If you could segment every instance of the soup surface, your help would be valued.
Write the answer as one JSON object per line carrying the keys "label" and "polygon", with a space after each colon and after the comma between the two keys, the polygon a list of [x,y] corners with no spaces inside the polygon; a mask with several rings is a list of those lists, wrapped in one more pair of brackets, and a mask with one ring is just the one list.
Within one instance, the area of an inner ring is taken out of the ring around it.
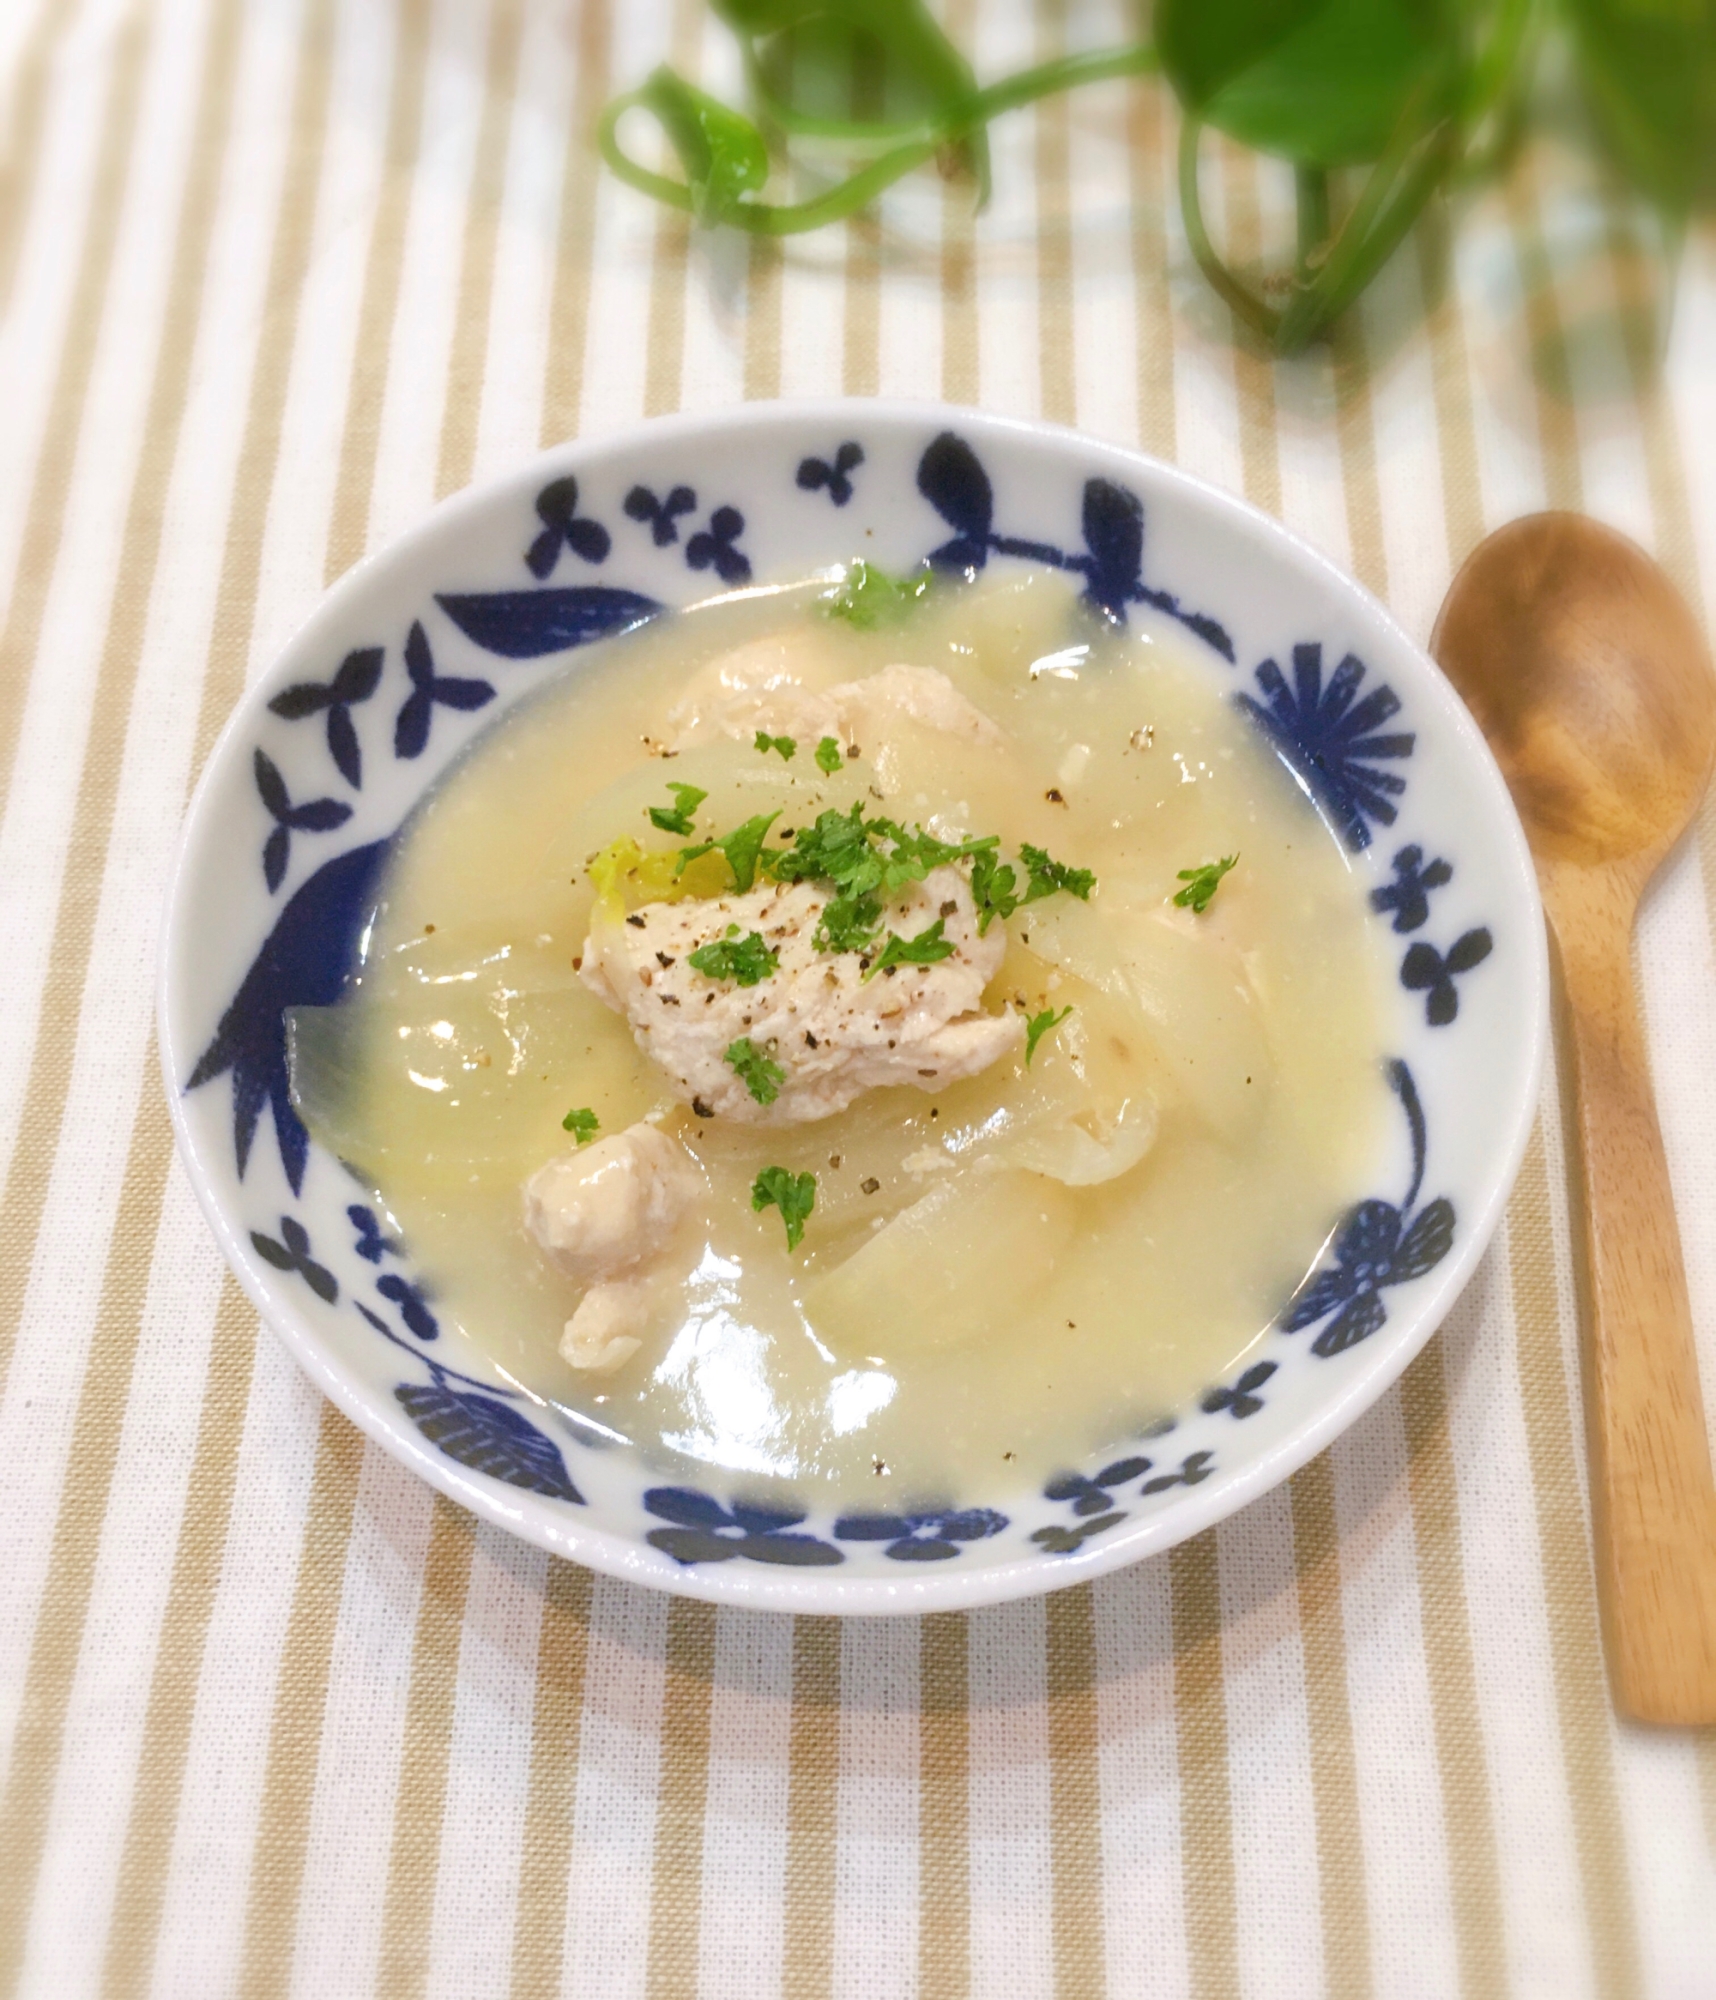
{"label": "soup surface", "polygon": [[525,1388],[687,1474],[686,1459],[837,1504],[960,1505],[1136,1436],[1232,1368],[1269,1325],[1374,1171],[1388,1099],[1381,1068],[1391,991],[1361,889],[1340,847],[1192,641],[1167,621],[1113,631],[1085,612],[1064,575],[1016,567],[909,602],[829,582],[722,599],[591,650],[482,737],[414,815],[396,849],[360,974],[342,1005],[292,1017],[293,1093],[313,1132],[367,1180],[450,1318]]}

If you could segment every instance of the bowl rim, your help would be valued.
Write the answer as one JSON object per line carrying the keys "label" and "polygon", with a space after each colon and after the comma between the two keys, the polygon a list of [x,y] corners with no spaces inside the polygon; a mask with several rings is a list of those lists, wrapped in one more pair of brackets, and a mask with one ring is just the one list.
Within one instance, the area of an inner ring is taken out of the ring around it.
{"label": "bowl rim", "polygon": [[[1426,648],[1411,638],[1390,610],[1325,553],[1254,504],[1174,465],[1070,426],[930,400],[839,397],[749,402],[643,420],[547,447],[439,501],[388,542],[360,559],[326,590],[242,693],[205,759],[184,815],[169,871],[156,962],[156,1044],[177,1149],[200,1208],[232,1273],[263,1320],[315,1386],[368,1438],[481,1519],[600,1573],[707,1602],[810,1615],[872,1615],[972,1609],[1068,1588],[1175,1546],[1239,1511],[1316,1457],[1390,1389],[1435,1333],[1489,1246],[1516,1180],[1537,1113],[1549,1033],[1547,936],[1535,868],[1502,772],[1474,719]],[[198,1150],[178,1078],[185,1072],[170,1005],[171,974],[194,914],[188,905],[190,861],[216,808],[220,775],[264,707],[264,693],[280,666],[368,590],[374,577],[424,539],[556,475],[587,472],[636,450],[640,441],[700,444],[740,431],[849,426],[860,419],[871,427],[960,428],[1104,458],[1235,532],[1271,545],[1333,599],[1388,634],[1413,661],[1415,696],[1433,704],[1438,725],[1493,788],[1504,809],[1506,875],[1528,932],[1520,941],[1528,1044],[1505,1135],[1487,1177],[1481,1207],[1463,1210],[1458,1243],[1419,1289],[1391,1340],[1352,1365],[1336,1390],[1290,1433],[1237,1467],[1181,1490],[1170,1503],[1050,1563],[1038,1552],[980,1568],[906,1565],[898,1578],[746,1563],[694,1564],[664,1574],[654,1552],[567,1509],[565,1530],[536,1521],[494,1480],[474,1478],[343,1372],[301,1316],[299,1304],[261,1268]]]}

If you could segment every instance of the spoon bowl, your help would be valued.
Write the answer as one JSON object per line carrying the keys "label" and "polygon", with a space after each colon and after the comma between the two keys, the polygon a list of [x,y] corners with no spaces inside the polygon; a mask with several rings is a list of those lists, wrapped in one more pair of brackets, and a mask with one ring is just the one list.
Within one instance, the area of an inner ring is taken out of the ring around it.
{"label": "spoon bowl", "polygon": [[1716,675],[1695,620],[1655,562],[1623,536],[1579,516],[1554,512],[1517,521],[1481,543],[1454,580],[1432,636],[1432,650],[1485,732],[1507,779],[1532,849],[1561,968],[1577,1117],[1588,1272],[1585,1375],[1598,1598],[1617,1705],[1640,1720],[1681,1725],[1716,1723],[1716,1506],[1683,1262],[1631,974],[1630,940],[1641,891],[1696,812],[1716,757]]}

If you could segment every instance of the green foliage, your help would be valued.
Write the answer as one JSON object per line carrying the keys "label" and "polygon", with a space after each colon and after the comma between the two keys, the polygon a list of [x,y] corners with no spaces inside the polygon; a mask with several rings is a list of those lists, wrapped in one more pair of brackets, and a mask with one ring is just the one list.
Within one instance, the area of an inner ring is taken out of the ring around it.
{"label": "green foliage", "polygon": [[753,931],[743,938],[727,937],[714,941],[688,954],[688,963],[699,972],[712,979],[730,980],[742,988],[755,986],[778,970],[779,956],[758,931]]}
{"label": "green foliage", "polygon": [[683,80],[665,64],[653,73],[635,100],[655,114],[682,168],[692,213],[698,221],[711,225],[732,219],[745,196],[762,189],[768,175],[768,153],[762,134],[753,122]]}
{"label": "green foliage", "polygon": [[[733,875],[736,893],[745,894],[753,887],[767,831],[779,814],[779,810],[747,820],[728,834],[682,850],[679,857],[676,873],[681,875],[691,862],[712,851],[720,851],[726,858]],[[688,825],[682,831],[691,832]]]}
{"label": "green foliage", "polygon": [[1237,863],[1238,853],[1199,867],[1178,871],[1177,879],[1187,885],[1173,895],[1172,902],[1179,907],[1188,907],[1196,914],[1203,914],[1213,898],[1222,879]]}
{"label": "green foliage", "polygon": [[825,736],[819,740],[814,753],[814,760],[821,771],[826,775],[832,776],[843,767],[843,754],[838,740],[832,736]]}
{"label": "green foliage", "polygon": [[926,567],[905,578],[896,579],[861,558],[851,563],[837,589],[826,602],[827,613],[863,630],[898,622],[929,595],[934,583],[934,572]]}
{"label": "green foliage", "polygon": [[780,1165],[765,1167],[757,1176],[752,1189],[753,1212],[759,1212],[772,1205],[779,1209],[784,1223],[789,1252],[796,1249],[803,1236],[805,1224],[815,1208],[816,1176],[809,1172],[795,1174]]}
{"label": "green foliage", "polygon": [[580,1147],[594,1138],[599,1129],[599,1119],[592,1109],[586,1107],[569,1110],[562,1121],[562,1128],[575,1136],[577,1143]]}
{"label": "green foliage", "polygon": [[1071,867],[1053,860],[1045,850],[1023,843],[1020,852],[1028,871],[1028,885],[1021,902],[1028,904],[1059,891],[1071,894],[1087,902],[1096,883],[1091,870]]}
{"label": "green foliage", "polygon": [[673,808],[651,807],[646,809],[648,818],[658,830],[681,836],[689,836],[694,830],[694,814],[696,809],[708,796],[706,790],[690,784],[670,783],[667,788],[674,797]]}
{"label": "green foliage", "polygon": [[758,753],[765,755],[772,751],[778,753],[784,761],[790,762],[796,752],[797,745],[795,739],[784,735],[774,736],[763,730],[755,732],[754,747]]}
{"label": "green foliage", "polygon": [[927,966],[944,960],[953,955],[956,946],[944,937],[945,920],[938,918],[924,930],[909,939],[893,934],[888,937],[882,951],[865,975],[866,981],[903,965]]}
{"label": "green foliage", "polygon": [[1675,215],[1716,198],[1716,0],[1564,0],[1572,25],[1586,92],[1610,145],[1627,173],[1655,200]]}
{"label": "green foliage", "polygon": [[773,1060],[747,1037],[735,1040],[724,1052],[724,1060],[733,1068],[752,1096],[759,1104],[766,1106],[775,1101],[786,1075],[784,1068]]}
{"label": "green foliage", "polygon": [[1051,1007],[1035,1015],[1028,1015],[1026,1022],[1026,1066],[1030,1066],[1037,1045],[1044,1036],[1059,1026],[1074,1011],[1070,1005],[1057,1012]]}

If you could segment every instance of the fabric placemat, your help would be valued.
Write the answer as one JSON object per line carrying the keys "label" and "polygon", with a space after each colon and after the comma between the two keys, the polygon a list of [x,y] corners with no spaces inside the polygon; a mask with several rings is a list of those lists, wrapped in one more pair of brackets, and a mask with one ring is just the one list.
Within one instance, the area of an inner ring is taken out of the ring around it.
{"label": "fabric placemat", "polygon": [[[173,1154],[152,1036],[153,967],[165,875],[190,786],[233,702],[339,574],[451,491],[550,442],[755,396],[908,394],[1057,419],[1156,453],[1274,512],[1363,579],[1422,641],[1453,569],[1488,528],[1544,504],[1590,510],[1656,551],[1700,613],[1716,594],[1716,235],[1694,232],[1671,290],[1642,216],[1608,198],[1577,147],[1541,140],[1497,186],[1428,217],[1331,348],[1279,365],[1246,341],[1191,266],[1172,199],[1175,116],[1156,85],[1106,85],[996,126],[994,206],[926,173],[866,220],[785,246],[697,236],[599,172],[587,136],[599,104],[661,59],[736,93],[734,45],[693,0],[17,0],[0,23],[0,1021],[0,1988],[34,1996],[633,1996],[1360,1996],[1716,1994],[1716,1740],[1617,1725],[1598,1653],[1583,1464],[1564,1125],[1553,1076],[1502,1235],[1449,1321],[1399,1387],[1313,1465],[1215,1531],[1093,1585],[970,1615],[844,1623],[711,1610],[592,1576],[475,1524],[363,1441],[303,1380],[226,1276]],[[1707,812],[1652,894],[1637,953],[1712,1412],[1716,1410],[1716,812]],[[1135,30],[1121,0],[946,0],[945,17],[984,74]],[[1210,144],[1207,196],[1240,257],[1291,233],[1286,176]]]}

